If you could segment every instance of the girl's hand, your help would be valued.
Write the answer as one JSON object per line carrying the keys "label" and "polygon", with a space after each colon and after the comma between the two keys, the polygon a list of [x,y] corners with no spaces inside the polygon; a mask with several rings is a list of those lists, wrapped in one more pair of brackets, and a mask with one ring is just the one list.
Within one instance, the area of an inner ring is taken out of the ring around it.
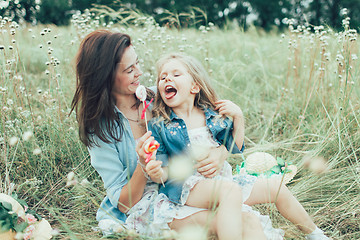
{"label": "girl's hand", "polygon": [[211,178],[217,175],[219,171],[223,166],[225,159],[226,161],[227,155],[227,149],[222,145],[220,146],[215,148],[211,148],[208,156],[204,159],[199,161],[195,166],[195,167],[200,174],[207,178]]}
{"label": "girl's hand", "polygon": [[233,118],[242,117],[243,115],[241,108],[230,100],[217,100],[219,101],[215,102],[216,105],[215,110],[218,110],[220,115],[227,115],[233,117]]}
{"label": "girl's hand", "polygon": [[[139,160],[141,164],[146,165],[145,160],[147,158],[147,154],[144,151],[144,149],[145,145],[152,141],[155,138],[151,136],[152,132],[150,131],[148,131],[140,138],[139,139],[135,149],[139,157]],[[154,159],[156,155],[156,152],[155,152],[152,157],[151,159]]]}
{"label": "girl's hand", "polygon": [[153,160],[149,162],[148,162],[146,166],[145,170],[150,177],[154,182],[156,182],[160,183],[163,176],[164,171],[163,170],[161,166],[162,162],[163,161]]}

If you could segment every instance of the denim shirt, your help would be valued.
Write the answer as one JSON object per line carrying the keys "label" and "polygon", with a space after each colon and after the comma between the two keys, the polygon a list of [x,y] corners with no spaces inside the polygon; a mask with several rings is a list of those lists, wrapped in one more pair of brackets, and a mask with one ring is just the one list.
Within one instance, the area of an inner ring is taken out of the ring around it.
{"label": "denim shirt", "polygon": [[[158,119],[152,119],[148,125],[149,129],[156,140],[161,144],[157,152],[156,159],[162,161],[164,166],[168,165],[169,158],[184,153],[190,145],[190,141],[186,125],[183,119],[179,118],[172,110],[169,117],[171,121],[158,121]],[[220,116],[217,112],[207,107],[204,111],[206,121],[206,125],[210,131],[214,140],[220,145],[224,145],[233,154],[242,152],[244,148],[244,144],[240,150],[236,145],[232,135],[233,127],[233,123],[229,118]],[[165,187],[161,186],[159,192],[167,195],[170,200],[176,203],[180,203],[180,200],[183,182],[177,182],[170,179],[165,182]]]}
{"label": "denim shirt", "polygon": [[[105,219],[119,220],[125,222],[127,216],[117,208],[120,195],[122,189],[128,182],[136,168],[137,164],[137,154],[135,150],[136,142],[132,133],[129,122],[121,112],[116,107],[116,110],[120,118],[124,125],[123,134],[120,141],[115,141],[114,139],[110,139],[110,143],[105,143],[96,136],[93,136],[94,140],[99,146],[93,146],[88,148],[91,159],[91,164],[102,178],[106,191],[106,195],[101,204],[97,212],[96,217],[98,221]],[[114,131],[120,132],[119,126]]]}

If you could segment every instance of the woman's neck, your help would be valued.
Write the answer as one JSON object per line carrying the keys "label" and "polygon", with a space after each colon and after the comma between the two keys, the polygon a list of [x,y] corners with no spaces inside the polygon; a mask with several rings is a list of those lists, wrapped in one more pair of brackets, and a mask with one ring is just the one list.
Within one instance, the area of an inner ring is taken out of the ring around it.
{"label": "woman's neck", "polygon": [[129,94],[131,95],[121,95],[115,96],[116,104],[117,108],[122,112],[126,112],[133,109],[133,108],[136,104],[137,100],[134,94]]}

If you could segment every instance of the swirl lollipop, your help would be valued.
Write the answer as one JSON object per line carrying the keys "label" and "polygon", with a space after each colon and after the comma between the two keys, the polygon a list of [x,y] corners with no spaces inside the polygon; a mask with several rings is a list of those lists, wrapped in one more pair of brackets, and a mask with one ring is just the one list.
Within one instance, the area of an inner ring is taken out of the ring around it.
{"label": "swirl lollipop", "polygon": [[154,151],[155,151],[159,148],[160,144],[155,140],[152,140],[152,141],[145,145],[144,147],[144,151],[147,155],[147,157],[145,161],[146,163],[150,161],[151,156],[152,156]]}

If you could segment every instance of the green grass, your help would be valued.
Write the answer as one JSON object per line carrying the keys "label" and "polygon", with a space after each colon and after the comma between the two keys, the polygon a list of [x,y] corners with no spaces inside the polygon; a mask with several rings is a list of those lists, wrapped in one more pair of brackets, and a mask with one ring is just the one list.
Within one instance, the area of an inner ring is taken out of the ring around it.
{"label": "green grass", "polygon": [[[267,34],[254,28],[244,32],[240,29],[221,30],[211,27],[202,30],[188,29],[179,30],[159,27],[151,21],[140,20],[138,25],[111,25],[109,29],[128,33],[132,38],[144,72],[142,83],[148,86],[154,85],[156,75],[154,66],[157,59],[163,54],[169,52],[183,52],[194,56],[201,60],[211,75],[213,85],[221,97],[232,100],[242,108],[246,118],[246,155],[255,151],[266,151],[296,164],[300,170],[289,187],[293,193],[311,215],[318,226],[335,239],[360,239],[360,233],[360,130],[360,87],[359,42],[351,39],[353,33],[346,26],[343,32],[335,33],[330,30],[321,30],[317,33],[289,31],[281,35],[271,33]],[[102,236],[91,228],[96,226],[95,213],[105,193],[100,178],[91,166],[87,151],[78,139],[75,115],[68,116],[70,103],[75,89],[74,57],[83,36],[97,26],[92,20],[88,20],[82,25],[76,22],[68,27],[44,26],[12,26],[8,21],[0,26],[0,44],[6,48],[0,51],[0,97],[1,101],[0,134],[0,192],[7,192],[13,188],[30,206],[51,222],[52,226],[60,230],[59,239],[97,239]],[[303,235],[290,223],[284,220],[270,204],[258,207],[263,214],[270,214],[275,226],[286,230],[286,238],[300,239]],[[317,174],[306,168],[303,160],[305,155],[325,157],[329,169],[325,173]],[[74,171],[79,184],[66,187],[67,173]],[[22,139],[23,133],[29,130],[35,134],[28,142]],[[240,164],[241,157],[234,156],[229,159],[232,164]],[[11,147],[9,141],[11,137],[18,137],[19,141]],[[41,148],[41,155],[32,154],[35,148]],[[90,184],[80,184],[83,179],[87,179]]]}

